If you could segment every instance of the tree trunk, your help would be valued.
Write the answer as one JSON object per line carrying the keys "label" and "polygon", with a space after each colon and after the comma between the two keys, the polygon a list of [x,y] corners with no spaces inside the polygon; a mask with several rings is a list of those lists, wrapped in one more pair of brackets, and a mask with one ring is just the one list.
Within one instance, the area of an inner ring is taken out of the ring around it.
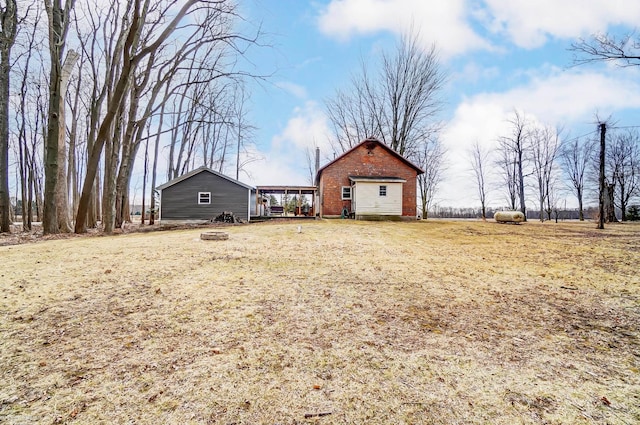
{"label": "tree trunk", "polygon": [[82,73],[80,72],[78,76],[72,108],[72,120],[69,138],[68,170],[67,179],[68,192],[70,196],[71,216],[74,218],[77,210],[78,192],[78,173],[76,149],[79,117],[78,116],[81,89],[83,80],[82,79]]}
{"label": "tree trunk", "polygon": [[[524,215],[524,221],[527,221],[525,201],[524,181],[523,164],[523,153],[521,149],[518,153],[518,176],[519,192],[520,206],[520,210]],[[541,213],[542,215],[542,210]]]}
{"label": "tree trunk", "polygon": [[605,183],[605,150],[606,144],[605,140],[606,130],[606,124],[601,122],[600,127],[600,141],[599,164],[599,221],[596,229],[604,229],[605,217],[605,192],[606,188]]}
{"label": "tree trunk", "polygon": [[57,160],[58,166],[56,192],[55,191],[56,203],[57,220],[60,233],[71,233],[72,229],[70,221],[68,192],[67,175],[67,155],[65,119],[65,99],[68,82],[72,69],[78,58],[78,54],[74,51],[70,49],[63,64],[60,77],[59,114],[58,149]]}
{"label": "tree trunk", "polygon": [[34,173],[32,167],[29,167],[28,176],[28,182],[27,189],[28,187],[27,202],[27,211],[26,226],[28,231],[32,230],[33,214],[33,207],[34,183],[33,175]]}
{"label": "tree trunk", "polygon": [[539,200],[540,217],[539,218],[540,222],[544,222],[544,214],[545,210],[544,205],[544,197],[541,196]]}
{"label": "tree trunk", "polygon": [[[119,163],[122,133],[121,124],[121,118],[118,118],[114,130],[112,131],[113,135],[107,142],[105,148],[105,161],[103,186],[102,209],[102,215],[103,231],[108,234],[112,233],[115,227],[116,205],[116,189],[117,171]],[[121,116],[122,108],[118,115]]]}
{"label": "tree trunk", "polygon": [[[159,147],[161,134],[164,118],[165,107],[166,103],[164,101],[161,107],[158,126],[154,146],[154,150],[152,164],[152,169],[150,193],[150,208],[149,225],[154,225],[155,223],[156,212],[155,191],[157,172],[157,168],[159,152]],[[166,99],[169,88],[168,85],[165,90],[165,99]]]}
{"label": "tree trunk", "polygon": [[618,221],[615,214],[615,206],[614,202],[615,194],[615,184],[605,184],[605,204],[606,218],[606,222],[611,223],[619,222]]}
{"label": "tree trunk", "polygon": [[19,161],[20,183],[21,205],[22,225],[23,231],[29,231],[30,229],[27,223],[27,176],[26,163],[27,159],[26,142],[24,139],[24,129],[22,127],[18,143],[19,145]]}
{"label": "tree trunk", "polygon": [[149,143],[148,130],[147,132],[147,137],[145,141],[145,148],[143,170],[143,181],[141,207],[141,219],[140,224],[143,225],[145,224],[145,212],[146,204],[145,200],[146,196],[146,187],[148,175],[148,163],[149,159],[148,154]]}
{"label": "tree trunk", "polygon": [[138,86],[134,84],[130,92],[129,110],[126,127],[123,138],[122,145],[122,156],[116,181],[115,218],[115,227],[120,229],[125,221],[130,218],[126,216],[128,202],[129,182],[137,149],[139,129],[136,132],[136,123],[135,118],[137,111],[140,97],[139,95]]}
{"label": "tree trunk", "polygon": [[4,9],[0,9],[0,20],[2,24],[2,31],[0,35],[0,232],[10,232],[11,228],[11,216],[10,218],[11,207],[9,189],[9,162],[8,158],[9,148],[9,90],[10,68],[10,55],[11,49],[15,41],[17,29],[17,5],[15,0],[7,0]]}
{"label": "tree trunk", "polygon": [[582,191],[580,190],[577,191],[577,196],[579,208],[579,221],[584,221],[583,201],[582,196]]}
{"label": "tree trunk", "polygon": [[626,215],[627,203],[625,199],[625,186],[624,186],[621,181],[618,185],[620,188],[620,201],[621,217],[621,221],[624,222],[626,221]]}
{"label": "tree trunk", "polygon": [[104,145],[107,139],[116,115],[121,109],[127,86],[139,62],[145,57],[159,49],[162,44],[175,30],[178,24],[194,4],[200,0],[187,0],[171,21],[153,43],[141,49],[137,54],[133,55],[138,45],[139,37],[139,32],[144,20],[140,15],[140,0],[134,0],[134,11],[123,50],[122,68],[113,90],[114,95],[109,101],[106,113],[100,126],[96,139],[89,156],[86,173],[78,209],[78,215],[75,228],[76,233],[86,233],[86,215],[93,182],[97,173],[100,159]]}

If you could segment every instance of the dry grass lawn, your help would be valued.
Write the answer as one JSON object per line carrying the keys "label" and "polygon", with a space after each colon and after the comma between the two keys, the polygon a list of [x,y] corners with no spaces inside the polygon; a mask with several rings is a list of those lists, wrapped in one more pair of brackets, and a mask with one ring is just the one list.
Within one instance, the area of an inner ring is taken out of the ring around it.
{"label": "dry grass lawn", "polygon": [[335,220],[302,223],[302,233],[297,232],[298,223],[255,224],[225,228],[229,241],[200,241],[202,229],[67,239],[0,247],[0,423],[25,424],[470,424],[640,424],[640,224],[619,224],[597,232],[594,223],[529,223],[519,226],[477,222],[374,223]]}

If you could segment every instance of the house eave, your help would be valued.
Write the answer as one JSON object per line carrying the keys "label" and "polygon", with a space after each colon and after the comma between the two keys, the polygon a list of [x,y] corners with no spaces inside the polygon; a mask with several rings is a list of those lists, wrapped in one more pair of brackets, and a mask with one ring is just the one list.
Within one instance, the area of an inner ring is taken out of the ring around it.
{"label": "house eave", "polygon": [[404,183],[408,180],[402,178],[396,177],[374,176],[349,176],[349,180],[352,182],[358,182],[381,183]]}

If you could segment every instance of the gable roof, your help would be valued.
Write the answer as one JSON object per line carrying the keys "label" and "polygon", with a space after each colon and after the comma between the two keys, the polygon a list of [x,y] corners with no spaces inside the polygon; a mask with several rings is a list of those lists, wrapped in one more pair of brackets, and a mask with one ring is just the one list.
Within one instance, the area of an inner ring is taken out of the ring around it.
{"label": "gable roof", "polygon": [[324,170],[330,166],[343,158],[347,156],[360,147],[365,144],[374,143],[386,150],[389,153],[407,165],[407,166],[416,170],[418,174],[422,174],[425,172],[421,168],[410,161],[398,153],[382,142],[375,138],[367,138],[328,163],[318,169],[315,179],[317,185],[319,182],[319,177]]}
{"label": "gable roof", "polygon": [[254,190],[254,188],[241,182],[231,178],[225,175],[215,171],[205,166],[202,166],[161,185],[156,188],[156,190],[163,190],[174,185],[191,177],[202,172],[208,172],[214,175],[227,180],[249,190]]}

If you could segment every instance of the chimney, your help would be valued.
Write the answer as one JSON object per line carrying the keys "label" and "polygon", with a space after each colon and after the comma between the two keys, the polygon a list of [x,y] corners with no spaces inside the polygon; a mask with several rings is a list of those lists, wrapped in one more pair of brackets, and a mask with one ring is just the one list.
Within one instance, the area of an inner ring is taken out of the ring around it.
{"label": "chimney", "polygon": [[320,166],[320,151],[319,147],[316,147],[315,164],[315,170],[316,176]]}

